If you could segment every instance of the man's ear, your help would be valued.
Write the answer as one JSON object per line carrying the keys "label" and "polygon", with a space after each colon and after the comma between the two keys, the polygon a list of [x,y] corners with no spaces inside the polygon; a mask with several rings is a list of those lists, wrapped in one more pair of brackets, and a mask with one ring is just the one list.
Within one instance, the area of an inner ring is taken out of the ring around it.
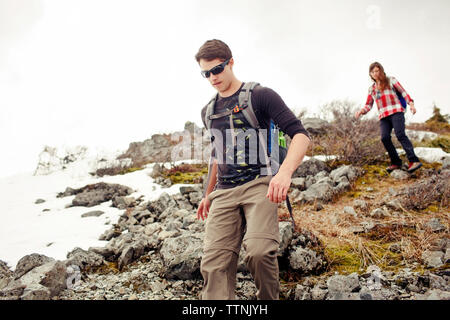
{"label": "man's ear", "polygon": [[231,69],[232,69],[232,68],[234,64],[234,58],[230,58],[230,60],[228,64],[229,64]]}

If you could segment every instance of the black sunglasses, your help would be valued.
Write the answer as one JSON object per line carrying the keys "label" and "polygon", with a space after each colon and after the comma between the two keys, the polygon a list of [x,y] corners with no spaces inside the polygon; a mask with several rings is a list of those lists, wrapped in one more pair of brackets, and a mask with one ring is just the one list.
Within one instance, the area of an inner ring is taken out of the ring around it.
{"label": "black sunglasses", "polygon": [[209,70],[203,71],[201,71],[202,76],[206,78],[209,78],[211,73],[214,75],[220,74],[220,73],[224,71],[225,66],[229,63],[230,59],[229,59],[214,67]]}

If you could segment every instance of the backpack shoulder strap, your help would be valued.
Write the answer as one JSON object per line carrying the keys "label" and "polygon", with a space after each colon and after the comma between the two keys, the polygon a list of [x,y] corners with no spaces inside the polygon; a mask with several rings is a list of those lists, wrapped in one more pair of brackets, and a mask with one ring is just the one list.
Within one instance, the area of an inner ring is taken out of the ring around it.
{"label": "backpack shoulder strap", "polygon": [[256,82],[248,82],[246,83],[245,83],[239,95],[239,104],[241,107],[244,106],[248,106],[248,108],[245,107],[242,111],[244,116],[253,128],[258,129],[260,128],[260,125],[254,112],[254,111],[251,100],[251,94],[254,88],[260,84]]}
{"label": "backpack shoulder strap", "polygon": [[217,98],[217,94],[215,94],[210,101],[207,106],[205,117],[205,121],[207,130],[210,130],[212,122],[212,119],[209,117],[214,114],[214,108]]}

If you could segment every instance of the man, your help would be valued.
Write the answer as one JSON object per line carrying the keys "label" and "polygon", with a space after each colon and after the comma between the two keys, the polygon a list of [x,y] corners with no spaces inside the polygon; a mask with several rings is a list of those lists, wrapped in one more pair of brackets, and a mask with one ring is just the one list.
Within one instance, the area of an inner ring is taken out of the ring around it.
{"label": "man", "polygon": [[[286,105],[278,94],[268,88],[256,86],[251,96],[251,101],[261,128],[269,129],[271,118],[292,140],[286,157],[275,176],[268,175],[263,169],[268,166],[260,159],[252,163],[250,153],[267,141],[261,141],[257,135],[239,151],[240,144],[236,141],[248,141],[241,136],[253,129],[240,111],[224,117],[215,119],[211,122],[212,142],[212,153],[207,184],[204,195],[197,212],[197,219],[207,219],[205,228],[204,253],[201,264],[201,272],[204,279],[204,286],[201,299],[235,299],[236,276],[238,257],[242,242],[246,251],[245,262],[255,281],[258,299],[279,299],[279,273],[277,255],[279,244],[278,218],[277,213],[278,203],[286,199],[292,175],[303,159],[310,142],[309,135],[300,122]],[[228,46],[220,40],[210,40],[205,42],[196,55],[202,74],[218,92],[213,114],[217,115],[239,106],[238,97],[244,83],[237,79],[233,72],[234,60]],[[206,106],[202,111],[202,119],[206,127]]]}

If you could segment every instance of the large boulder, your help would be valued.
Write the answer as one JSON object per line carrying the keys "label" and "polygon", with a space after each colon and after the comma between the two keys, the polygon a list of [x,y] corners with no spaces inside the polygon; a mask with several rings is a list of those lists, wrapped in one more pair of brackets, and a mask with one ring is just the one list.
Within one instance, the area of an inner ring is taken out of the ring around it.
{"label": "large boulder", "polygon": [[54,261],[54,259],[41,254],[33,253],[34,254],[27,255],[21,258],[18,262],[15,269],[14,274],[15,279],[18,279],[31,270],[35,268],[45,264],[49,262]]}
{"label": "large boulder", "polygon": [[126,196],[134,192],[129,187],[118,184],[111,184],[100,182],[101,183],[91,184],[79,189],[73,189],[69,188],[63,193],[59,193],[57,197],[64,197],[70,195],[76,194],[75,198],[72,201],[72,206],[82,206],[91,207],[99,204],[105,202],[109,201],[118,196]]}
{"label": "large boulder", "polygon": [[293,178],[300,177],[314,176],[320,172],[325,171],[329,170],[325,162],[319,160],[314,158],[311,158],[301,163],[300,165],[293,174]]}
{"label": "large boulder", "polygon": [[319,183],[312,184],[307,190],[301,192],[298,197],[294,198],[294,202],[303,202],[312,203],[316,201],[330,201],[334,194],[334,190],[332,186],[328,183]]}
{"label": "large boulder", "polygon": [[318,256],[316,252],[310,249],[306,248],[298,247],[295,251],[290,252],[289,259],[290,267],[294,270],[304,274],[314,273],[322,268],[324,262],[320,256]]}
{"label": "large boulder", "polygon": [[151,138],[146,140],[142,142],[133,142],[129,144],[129,148],[124,154],[120,155],[117,159],[124,159],[128,158],[132,159],[133,163],[165,162],[169,161],[171,157],[171,149],[172,151],[171,143],[169,135],[159,134],[154,134]]}
{"label": "large boulder", "polygon": [[67,254],[67,259],[65,262],[66,266],[75,265],[81,269],[85,269],[89,267],[98,267],[104,264],[104,257],[99,254],[92,251],[87,251],[78,247],[73,250]]}
{"label": "large boulder", "polygon": [[165,239],[161,248],[160,253],[164,263],[164,276],[169,279],[177,279],[186,280],[196,278],[200,275],[200,261],[203,254],[203,241],[198,234],[194,235],[189,233],[185,233],[177,237]]}
{"label": "large boulder", "polygon": [[48,300],[57,295],[67,287],[67,269],[64,262],[52,260],[42,265],[35,267],[16,280],[10,282],[7,287],[0,290],[0,297],[8,299],[35,300]]}
{"label": "large boulder", "polygon": [[335,275],[329,278],[327,281],[329,296],[327,297],[331,300],[338,300],[347,299],[350,297],[350,293],[357,292],[360,288],[360,284],[359,279],[357,273],[353,273],[347,276],[343,275]]}

